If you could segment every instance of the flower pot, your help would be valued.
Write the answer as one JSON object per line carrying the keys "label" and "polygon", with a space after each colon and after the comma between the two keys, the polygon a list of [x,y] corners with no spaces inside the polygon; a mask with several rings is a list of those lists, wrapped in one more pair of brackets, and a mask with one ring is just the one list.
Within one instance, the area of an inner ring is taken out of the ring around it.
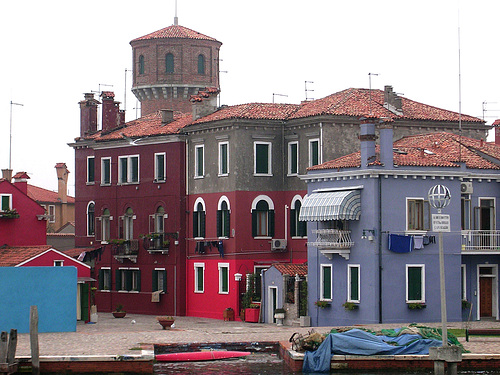
{"label": "flower pot", "polygon": [[165,329],[170,329],[172,325],[175,321],[175,319],[171,317],[157,316],[156,318],[158,322],[162,327],[165,331]]}
{"label": "flower pot", "polygon": [[284,319],[285,317],[285,313],[275,313],[274,316],[275,319]]}
{"label": "flower pot", "polygon": [[112,312],[112,313],[115,318],[124,318],[126,316],[126,312],[120,311],[116,311]]}
{"label": "flower pot", "polygon": [[248,322],[253,322],[257,323],[259,320],[259,313],[260,309],[258,308],[246,308],[245,311],[245,321]]}

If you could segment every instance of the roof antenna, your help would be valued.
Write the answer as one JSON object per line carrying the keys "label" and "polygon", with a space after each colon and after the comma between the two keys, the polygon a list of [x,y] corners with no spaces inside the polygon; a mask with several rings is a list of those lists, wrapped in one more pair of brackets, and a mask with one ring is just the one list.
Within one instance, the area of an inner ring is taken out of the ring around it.
{"label": "roof antenna", "polygon": [[178,25],[177,7],[177,0],[175,0],[175,12],[174,21],[174,25]]}
{"label": "roof antenna", "polygon": [[462,129],[462,101],[461,68],[461,42],[460,38],[461,34],[460,29],[460,3],[458,0],[458,16],[457,14],[458,22],[458,84],[459,104],[458,102],[459,108],[459,162],[462,162],[461,155],[461,151]]}
{"label": "roof antenna", "polygon": [[371,76],[377,76],[380,74],[374,73],[368,73],[369,79],[369,113],[371,116],[372,112],[372,99],[371,90],[372,92],[371,83]]}

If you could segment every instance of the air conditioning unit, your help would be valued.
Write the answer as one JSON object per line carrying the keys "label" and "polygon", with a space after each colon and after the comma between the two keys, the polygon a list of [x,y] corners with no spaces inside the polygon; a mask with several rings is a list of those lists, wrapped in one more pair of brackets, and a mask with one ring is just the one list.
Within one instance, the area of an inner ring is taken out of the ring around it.
{"label": "air conditioning unit", "polygon": [[287,240],[283,239],[272,239],[271,249],[274,250],[282,250],[286,249],[287,244]]}
{"label": "air conditioning unit", "polygon": [[461,193],[464,194],[471,194],[473,193],[473,189],[472,182],[462,182],[461,185]]}

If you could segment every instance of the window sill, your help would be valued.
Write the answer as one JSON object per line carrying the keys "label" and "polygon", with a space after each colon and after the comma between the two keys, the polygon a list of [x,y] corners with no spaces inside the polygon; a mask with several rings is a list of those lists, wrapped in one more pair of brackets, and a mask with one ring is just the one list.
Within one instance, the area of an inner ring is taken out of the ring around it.
{"label": "window sill", "polygon": [[86,184],[87,186],[91,185],[95,185],[95,182],[91,182],[87,181]]}
{"label": "window sill", "polygon": [[297,173],[291,173],[287,174],[287,177],[298,177],[299,174]]}
{"label": "window sill", "polygon": [[219,240],[226,240],[230,238],[227,236],[221,236],[223,237],[218,237]]}
{"label": "window sill", "polygon": [[202,294],[205,292],[203,291],[194,291],[194,293],[198,294]]}
{"label": "window sill", "polygon": [[253,176],[256,177],[272,177],[273,175],[274,174],[264,173],[254,173]]}
{"label": "window sill", "polygon": [[141,183],[138,181],[134,182],[119,182],[118,184],[119,186],[134,185],[138,185]]}
{"label": "window sill", "polygon": [[228,177],[229,175],[229,173],[226,173],[222,174],[218,174],[218,177]]}
{"label": "window sill", "polygon": [[230,293],[228,292],[223,292],[219,291],[219,294],[223,295],[227,295]]}
{"label": "window sill", "polygon": [[296,240],[307,239],[307,236],[291,236],[292,241],[293,240]]}
{"label": "window sill", "polygon": [[102,183],[101,181],[100,186],[102,187],[106,186],[110,186],[113,184],[109,183]]}
{"label": "window sill", "polygon": [[273,238],[269,236],[255,236],[257,237],[252,237],[256,240],[269,240]]}
{"label": "window sill", "polygon": [[194,176],[194,179],[202,179],[205,177],[203,176]]}
{"label": "window sill", "polygon": [[428,231],[426,230],[406,230],[405,233],[405,235],[426,235]]}
{"label": "window sill", "polygon": [[166,180],[159,180],[155,179],[154,178],[153,183],[166,183]]}
{"label": "window sill", "polygon": [[109,293],[112,291],[108,289],[103,289],[105,290],[101,290],[99,291],[105,293]]}

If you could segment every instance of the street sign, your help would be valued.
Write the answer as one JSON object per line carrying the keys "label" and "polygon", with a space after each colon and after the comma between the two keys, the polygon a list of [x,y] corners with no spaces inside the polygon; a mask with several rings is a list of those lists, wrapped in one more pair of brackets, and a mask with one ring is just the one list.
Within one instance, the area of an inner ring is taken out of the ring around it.
{"label": "street sign", "polygon": [[438,214],[432,214],[432,227],[434,232],[450,232],[450,215]]}

